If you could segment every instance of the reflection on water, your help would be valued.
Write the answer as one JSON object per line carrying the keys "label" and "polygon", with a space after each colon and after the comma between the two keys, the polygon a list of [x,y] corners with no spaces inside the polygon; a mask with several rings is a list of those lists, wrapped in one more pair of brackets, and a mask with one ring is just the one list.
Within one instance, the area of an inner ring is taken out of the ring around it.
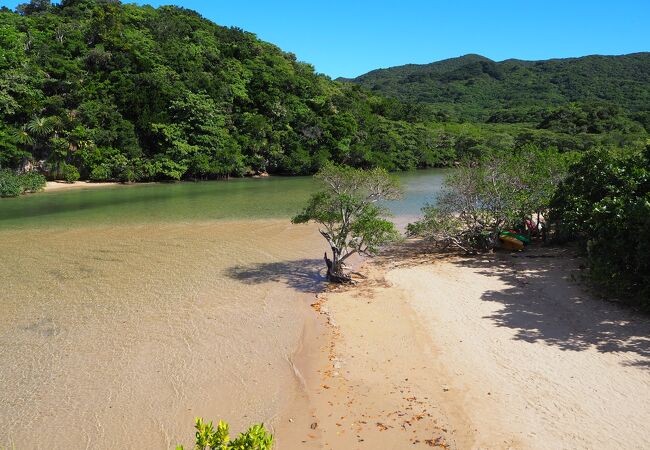
{"label": "reflection on water", "polygon": [[0,228],[52,226],[58,227],[144,223],[168,223],[288,217],[295,212],[316,187],[311,177],[289,178],[273,178],[262,179],[235,179],[227,182],[157,183],[126,186],[113,186],[102,189],[76,190],[39,194],[0,201]]}
{"label": "reflection on water", "polygon": [[[255,421],[273,422],[274,417],[298,387],[288,360],[299,341],[311,296],[322,284],[321,257],[325,247],[314,226],[293,226],[287,220],[315,188],[311,178],[240,180],[218,183],[158,184],[45,194],[0,201],[0,420],[0,446],[23,448],[167,448],[191,438],[192,417],[226,418],[236,431]],[[403,202],[389,205],[398,215],[416,214],[422,200],[435,190],[441,174],[430,172],[403,176],[409,194]]]}
{"label": "reflection on water", "polygon": [[393,215],[392,219],[402,232],[408,223],[416,220],[420,215],[420,211],[423,206],[427,204],[435,204],[436,198],[440,191],[446,174],[448,170],[438,170],[427,170],[411,172],[407,172],[400,175],[402,186],[404,190],[404,195],[402,199],[395,201],[386,202],[386,206],[390,209]]}
{"label": "reflection on water", "polygon": [[[37,194],[9,199],[0,199],[0,230],[11,228],[65,227],[80,226],[176,223],[208,222],[218,220],[244,220],[274,218],[288,218],[298,210],[317,186],[311,177],[271,177],[258,179],[234,179],[226,182],[158,183],[108,187],[101,189],[75,190]],[[445,170],[426,170],[400,174],[406,196],[400,201],[386,203],[397,217],[415,217],[424,203],[433,201],[444,177]]]}

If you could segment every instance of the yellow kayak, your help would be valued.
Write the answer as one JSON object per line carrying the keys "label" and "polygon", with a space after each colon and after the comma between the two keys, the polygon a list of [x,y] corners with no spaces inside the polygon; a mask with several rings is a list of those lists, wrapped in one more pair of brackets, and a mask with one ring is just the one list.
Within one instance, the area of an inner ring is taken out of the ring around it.
{"label": "yellow kayak", "polygon": [[524,246],[523,242],[514,237],[508,235],[504,235],[499,237],[503,248],[507,250],[523,250]]}

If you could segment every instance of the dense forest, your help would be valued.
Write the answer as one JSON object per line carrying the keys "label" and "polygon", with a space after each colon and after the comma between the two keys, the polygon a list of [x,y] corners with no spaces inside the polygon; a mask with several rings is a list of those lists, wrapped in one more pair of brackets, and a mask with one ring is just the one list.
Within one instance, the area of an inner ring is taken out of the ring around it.
{"label": "dense forest", "polygon": [[609,116],[618,116],[619,122],[629,122],[608,125],[621,129],[638,127],[640,123],[650,128],[650,53],[639,53],[621,56],[596,56],[538,61],[507,60],[496,62],[479,55],[468,55],[423,65],[409,65],[375,70],[353,79],[339,79],[361,85],[375,92],[407,101],[431,105],[450,120],[496,123],[534,123],[545,129],[552,128],[560,115]]}
{"label": "dense forest", "polygon": [[354,79],[339,79],[339,81],[360,86],[372,92],[412,106],[429,120],[428,127],[432,132],[435,147],[446,153],[443,160],[484,155],[494,151],[516,151],[529,145],[541,148],[556,148],[563,152],[572,151],[583,152],[597,148],[626,148],[642,151],[646,144],[650,130],[650,52],[622,56],[593,56],[543,61],[510,60],[495,62],[478,55],[469,55],[424,65],[411,65],[375,70]]}
{"label": "dense forest", "polygon": [[444,164],[448,157],[433,146],[432,135],[414,108],[370,93],[358,87],[339,83],[316,73],[310,65],[243,30],[218,26],[192,11],[173,6],[153,7],[122,4],[118,1],[66,0],[57,5],[41,0],[18,6],[15,13],[5,8],[0,13],[0,167],[11,168],[33,164],[52,178],[135,181],[145,179],[211,178],[250,173],[306,174],[315,172],[326,160],[362,167],[379,166],[394,170]]}
{"label": "dense forest", "polygon": [[[240,29],[220,27],[192,11],[170,5],[157,8],[124,4],[113,0],[67,0],[55,5],[46,0],[33,0],[12,10],[0,9],[0,169],[35,168],[50,178],[133,181],[218,178],[265,172],[290,175],[315,173],[327,160],[363,168],[380,167],[393,170],[449,165],[496,150],[513,151],[528,145],[583,151],[599,146],[644,147],[650,125],[648,55],[594,59],[598,66],[586,64],[589,59],[561,60],[546,63],[496,62],[473,56],[427,65],[373,72],[357,80],[370,89],[354,83],[334,81],[284,51]],[[400,72],[412,72],[420,82],[401,83]],[[561,80],[566,89],[548,88],[541,80]],[[410,93],[404,96],[391,87],[407,86]],[[607,93],[608,102],[596,100],[600,91]],[[504,101],[503,91],[513,98]]]}

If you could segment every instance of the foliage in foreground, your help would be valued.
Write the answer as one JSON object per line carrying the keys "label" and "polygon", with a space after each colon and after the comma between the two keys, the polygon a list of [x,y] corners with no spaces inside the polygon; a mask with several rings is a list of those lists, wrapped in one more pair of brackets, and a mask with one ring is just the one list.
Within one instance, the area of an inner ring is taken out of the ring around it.
{"label": "foliage in foreground", "polygon": [[407,226],[408,235],[426,238],[444,247],[454,247],[467,252],[492,250],[497,244],[499,236],[503,230],[523,225],[527,219],[537,222],[545,216],[557,184],[565,176],[568,164],[573,155],[563,154],[554,149],[542,150],[535,147],[528,147],[517,153],[504,153],[487,157],[478,164],[467,163],[456,170],[446,179],[443,190],[437,199],[435,206],[428,205],[423,208],[423,219]]}
{"label": "foliage in foreground", "polygon": [[[236,439],[230,441],[229,430],[229,425],[223,421],[219,421],[215,430],[212,421],[205,423],[202,418],[197,418],[195,426],[196,429],[194,450],[270,450],[273,443],[273,436],[267,432],[262,424],[254,425],[245,432],[240,434]],[[177,446],[175,450],[183,450],[183,446]]]}
{"label": "foliage in foreground", "polygon": [[328,270],[327,274],[330,281],[341,282],[349,281],[349,276],[344,273],[344,263],[353,254],[373,254],[381,245],[397,239],[399,235],[391,221],[385,219],[388,213],[386,208],[377,203],[382,200],[394,200],[402,195],[397,179],[382,169],[364,170],[341,166],[327,165],[316,174],[316,178],[322,183],[323,189],[312,196],[303,211],[292,219],[292,223],[306,223],[312,221],[320,225],[320,233],[327,240],[332,252],[331,261],[325,254],[325,259]]}
{"label": "foliage in foreground", "polygon": [[22,174],[18,174],[10,170],[0,170],[0,197],[14,197],[22,194],[26,192],[37,192],[43,189],[46,183],[46,180],[44,176],[33,172],[29,172]]}
{"label": "foliage in foreground", "polygon": [[571,168],[569,176],[560,185],[552,201],[552,219],[563,237],[577,238],[586,248],[591,276],[597,284],[629,301],[636,301],[645,308],[650,310],[650,144],[644,152],[616,152],[599,150],[587,153]]}

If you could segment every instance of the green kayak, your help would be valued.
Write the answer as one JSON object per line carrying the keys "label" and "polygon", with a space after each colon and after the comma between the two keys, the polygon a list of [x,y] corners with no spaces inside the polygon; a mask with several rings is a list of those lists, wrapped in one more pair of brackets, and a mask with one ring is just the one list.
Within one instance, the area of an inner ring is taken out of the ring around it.
{"label": "green kayak", "polygon": [[527,244],[531,241],[526,237],[511,231],[504,231],[499,235],[503,236],[505,235],[513,237]]}

